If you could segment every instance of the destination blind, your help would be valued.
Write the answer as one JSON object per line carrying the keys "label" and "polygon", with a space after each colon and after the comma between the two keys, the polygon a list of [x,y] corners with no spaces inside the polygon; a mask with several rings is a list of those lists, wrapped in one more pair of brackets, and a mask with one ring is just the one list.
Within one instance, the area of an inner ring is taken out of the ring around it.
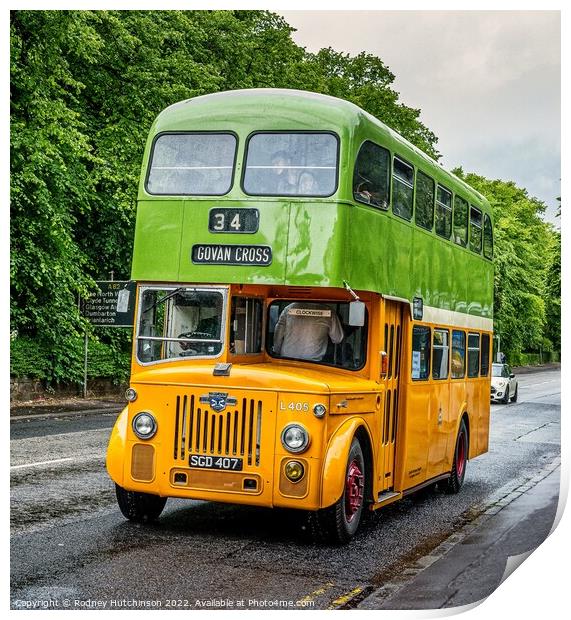
{"label": "destination blind", "polygon": [[267,266],[271,264],[272,260],[272,251],[270,246],[248,245],[210,244],[197,244],[192,247],[192,262],[196,264],[235,265],[248,265]]}

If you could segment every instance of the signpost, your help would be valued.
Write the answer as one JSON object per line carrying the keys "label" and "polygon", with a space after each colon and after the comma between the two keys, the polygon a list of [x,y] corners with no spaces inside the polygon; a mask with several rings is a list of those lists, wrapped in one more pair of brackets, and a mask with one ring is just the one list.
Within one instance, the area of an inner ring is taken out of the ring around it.
{"label": "signpost", "polygon": [[[108,280],[106,281],[97,281],[98,290],[84,300],[81,307],[83,316],[89,320],[92,325],[108,327],[132,328],[134,319],[135,288],[136,284],[132,281],[124,281]],[[85,399],[87,395],[88,337],[86,330],[84,346],[84,373],[83,396]]]}

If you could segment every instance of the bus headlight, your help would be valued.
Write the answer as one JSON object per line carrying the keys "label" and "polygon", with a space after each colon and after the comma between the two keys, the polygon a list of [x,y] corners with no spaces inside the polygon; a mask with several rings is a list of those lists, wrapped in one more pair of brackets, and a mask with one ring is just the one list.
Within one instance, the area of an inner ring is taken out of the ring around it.
{"label": "bus headlight", "polygon": [[130,387],[126,390],[125,395],[125,397],[128,402],[133,402],[135,401],[137,397],[137,393],[135,389],[131,387]]}
{"label": "bus headlight", "polygon": [[292,460],[293,461],[289,461],[285,464],[284,471],[286,476],[290,481],[295,483],[300,481],[303,477],[305,472],[303,464],[301,462]]}
{"label": "bus headlight", "polygon": [[149,439],[153,437],[157,430],[157,424],[155,418],[149,412],[140,412],[133,418],[132,427],[135,434],[141,439]]}
{"label": "bus headlight", "polygon": [[285,449],[293,453],[300,453],[306,450],[309,444],[309,435],[306,429],[299,424],[294,423],[292,424],[288,424],[283,430],[281,436],[281,442]]}

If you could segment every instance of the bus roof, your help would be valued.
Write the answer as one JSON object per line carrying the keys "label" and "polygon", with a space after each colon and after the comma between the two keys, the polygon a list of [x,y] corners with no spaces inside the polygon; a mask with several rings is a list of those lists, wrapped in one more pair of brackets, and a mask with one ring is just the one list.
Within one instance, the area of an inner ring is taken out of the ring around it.
{"label": "bus roof", "polygon": [[416,160],[423,161],[428,171],[437,172],[438,177],[447,179],[451,189],[461,188],[464,195],[484,207],[489,207],[485,197],[456,176],[442,167],[439,163],[380,120],[353,103],[333,96],[295,89],[257,88],[220,92],[199,96],[176,103],[168,107],[157,116],[150,133],[152,137],[163,132],[188,130],[190,123],[194,128],[198,124],[206,130],[227,129],[238,123],[251,124],[259,127],[260,115],[268,111],[264,126],[273,129],[265,123],[275,117],[279,129],[284,129],[284,119],[290,118],[295,127],[303,125],[313,129],[328,129],[345,127],[351,135],[359,127],[365,132],[372,127],[382,131],[395,144],[399,145],[402,155],[413,154]]}

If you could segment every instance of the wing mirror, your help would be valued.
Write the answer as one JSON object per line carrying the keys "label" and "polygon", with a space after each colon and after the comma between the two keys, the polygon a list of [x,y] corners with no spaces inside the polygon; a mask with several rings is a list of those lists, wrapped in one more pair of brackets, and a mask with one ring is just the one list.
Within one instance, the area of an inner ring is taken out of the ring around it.
{"label": "wing mirror", "polygon": [[365,322],[365,303],[361,301],[352,301],[349,305],[349,318],[348,322],[350,326],[359,327],[364,326]]}

